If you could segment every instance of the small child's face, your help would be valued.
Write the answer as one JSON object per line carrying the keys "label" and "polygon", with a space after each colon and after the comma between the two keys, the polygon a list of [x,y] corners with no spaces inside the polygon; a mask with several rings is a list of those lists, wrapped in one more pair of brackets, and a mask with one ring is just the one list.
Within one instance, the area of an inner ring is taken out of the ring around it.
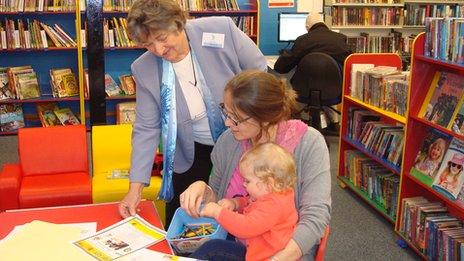
{"label": "small child's face", "polygon": [[432,160],[439,160],[439,159],[442,154],[442,150],[441,146],[437,145],[439,144],[434,144],[431,149],[429,155]]}
{"label": "small child's face", "polygon": [[241,169],[241,174],[244,179],[244,183],[243,184],[250,197],[254,200],[255,200],[262,196],[270,193],[271,192],[269,188],[266,183],[261,180],[261,179],[254,175],[251,166],[248,165],[250,164],[244,164]]}

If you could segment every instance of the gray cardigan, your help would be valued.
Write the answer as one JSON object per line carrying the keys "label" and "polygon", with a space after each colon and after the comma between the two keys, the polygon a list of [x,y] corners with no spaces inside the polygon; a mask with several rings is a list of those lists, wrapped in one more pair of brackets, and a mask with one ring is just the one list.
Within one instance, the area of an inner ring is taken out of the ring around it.
{"label": "gray cardigan", "polygon": [[[318,244],[324,230],[330,219],[331,203],[331,189],[330,162],[328,150],[323,136],[313,128],[309,127],[308,131],[302,138],[300,142],[295,149],[294,154],[297,166],[297,183],[295,187],[295,201],[298,212],[299,220],[292,239],[297,243],[304,255],[303,260],[312,260],[314,254],[310,252],[312,247]],[[237,165],[242,153],[240,144],[228,129],[219,139],[214,147],[212,154],[213,170],[209,180],[209,184],[219,199],[223,198],[225,194],[233,172]]]}
{"label": "gray cardigan", "polygon": [[[253,41],[235,26],[232,20],[228,17],[209,17],[186,21],[185,32],[189,38],[191,47],[194,51],[199,65],[208,86],[216,103],[222,102],[224,88],[227,82],[235,75],[247,69],[267,70],[266,60]],[[160,88],[162,73],[162,60],[150,52],[146,52],[133,63],[131,68],[137,84],[136,104],[136,120],[133,128],[132,139],[132,149],[130,177],[130,182],[138,182],[149,184],[155,152],[160,141],[161,126],[160,119]],[[193,163],[194,155],[194,146],[192,125],[186,99],[177,80],[176,81],[177,129],[177,136],[176,151],[174,159],[174,172],[181,173],[187,171]],[[218,48],[202,46],[202,37],[204,32],[225,34],[224,48]]]}

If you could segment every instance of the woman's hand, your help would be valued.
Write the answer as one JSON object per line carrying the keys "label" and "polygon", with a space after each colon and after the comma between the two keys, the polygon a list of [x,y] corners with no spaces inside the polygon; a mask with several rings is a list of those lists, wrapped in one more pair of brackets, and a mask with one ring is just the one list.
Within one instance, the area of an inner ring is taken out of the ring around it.
{"label": "woman's hand", "polygon": [[234,199],[222,199],[218,201],[218,205],[220,205],[222,207],[232,211],[236,211],[238,209],[237,205],[238,205]]}
{"label": "woman's hand", "polygon": [[200,215],[200,206],[204,199],[207,193],[208,187],[206,183],[202,181],[196,181],[189,186],[180,196],[180,204],[181,208],[185,210],[187,214],[197,219]]}
{"label": "woman's hand", "polygon": [[212,202],[205,204],[201,211],[200,215],[203,217],[209,217],[213,218],[217,220],[219,216],[222,209],[222,208],[219,204]]}
{"label": "woman's hand", "polygon": [[136,211],[141,199],[141,195],[144,185],[141,183],[130,183],[130,186],[129,191],[123,199],[119,204],[118,209],[119,207],[119,212],[122,217],[125,218],[136,215]]}
{"label": "woman's hand", "polygon": [[284,249],[276,253],[271,259],[276,261],[279,260],[298,260],[302,257],[302,253],[300,248],[292,238],[289,242]]}

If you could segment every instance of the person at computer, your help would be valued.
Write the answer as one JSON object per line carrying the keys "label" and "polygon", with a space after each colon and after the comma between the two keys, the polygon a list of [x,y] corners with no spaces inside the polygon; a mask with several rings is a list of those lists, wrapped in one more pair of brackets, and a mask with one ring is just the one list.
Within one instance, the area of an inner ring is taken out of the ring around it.
{"label": "person at computer", "polygon": [[[312,13],[306,17],[306,28],[308,32],[298,37],[294,42],[293,47],[289,50],[282,50],[274,66],[274,70],[280,73],[287,73],[297,66],[300,62],[307,54],[315,52],[324,53],[331,56],[337,63],[341,71],[343,71],[343,64],[347,56],[351,54],[351,50],[347,44],[347,38],[345,35],[330,30],[322,20],[321,14],[317,13]],[[329,129],[338,132],[338,128],[339,116],[332,110],[323,106],[323,110],[329,121],[328,125]],[[294,82],[295,77],[302,77],[295,74],[292,77],[291,82]]]}
{"label": "person at computer", "polygon": [[303,57],[308,54],[314,52],[320,52],[331,56],[337,62],[341,70],[343,67],[344,61],[351,52],[349,47],[347,44],[347,37],[343,34],[332,31],[328,28],[322,19],[321,14],[317,13],[312,13],[306,17],[306,29],[309,32],[298,37],[294,42],[293,47],[289,50],[282,50],[274,66],[274,70],[280,73],[288,73],[295,67],[296,67]]}

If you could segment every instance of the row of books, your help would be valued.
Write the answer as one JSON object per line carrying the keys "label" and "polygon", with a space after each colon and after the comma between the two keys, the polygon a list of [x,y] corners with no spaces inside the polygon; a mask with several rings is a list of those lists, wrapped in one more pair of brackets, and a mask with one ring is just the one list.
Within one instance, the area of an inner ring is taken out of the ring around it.
{"label": "row of books", "polygon": [[422,104],[421,110],[419,112],[418,116],[428,121],[441,126],[462,135],[464,130],[463,124],[464,118],[464,109],[463,105],[464,101],[464,76],[453,73],[441,71],[436,71],[428,89],[429,90]]}
{"label": "row of books", "polygon": [[340,7],[336,6],[331,8],[332,20],[332,26],[395,26],[402,25],[403,21],[403,7],[362,7],[358,8],[354,7]]}
{"label": "row of books", "polygon": [[[40,85],[39,84],[37,75],[33,68],[29,65],[21,66],[4,68],[0,68],[0,100],[15,99],[19,99],[21,100],[39,98],[41,95]],[[75,75],[70,68],[62,68],[58,69],[50,69],[50,83],[53,97],[66,97],[77,96],[79,93],[79,89]]]}
{"label": "row of books", "polygon": [[[57,12],[74,11],[76,7],[76,0],[0,0],[0,12],[36,12],[34,11],[43,12]],[[86,0],[80,0],[80,10],[85,11],[86,4]]]}
{"label": "row of books", "polygon": [[256,30],[255,27],[254,22],[255,17],[253,16],[233,16],[235,17],[231,17],[231,18],[240,30],[241,30],[246,34],[250,36],[251,35],[256,35],[255,30]]}
{"label": "row of books", "polygon": [[[44,104],[37,104],[37,110],[39,118],[43,127],[53,126],[60,125],[74,125],[81,124],[77,118],[73,113],[70,108],[60,108],[52,103],[48,104],[44,103]],[[25,127],[24,115],[21,104],[0,104],[0,131],[5,132],[10,132]]]}
{"label": "row of books", "polygon": [[454,62],[460,64],[464,64],[464,18],[450,18],[426,18],[425,23],[425,28],[426,34],[425,38],[424,55],[437,59]]}
{"label": "row of books", "polygon": [[407,80],[408,74],[400,72],[396,67],[382,66],[374,67],[374,64],[352,64],[351,75],[350,96],[364,102],[379,108],[396,113],[405,117],[407,106],[408,83]]}
{"label": "row of books", "polygon": [[76,47],[77,45],[75,40],[74,40],[57,24],[50,26],[35,19],[31,20],[27,19],[26,20],[18,19],[16,21],[9,19],[5,19],[3,23],[0,23],[0,31],[1,49],[41,49],[51,47]]}
{"label": "row of books", "polygon": [[217,0],[213,1],[209,0],[177,0],[177,1],[182,8],[182,9],[190,11],[207,11],[211,10],[218,11],[225,11],[238,10],[240,9],[237,0]]}
{"label": "row of books", "polygon": [[122,17],[117,18],[113,17],[108,19],[106,18],[103,19],[103,27],[104,43],[104,47],[135,47],[135,43],[129,38],[129,33],[127,27],[127,19]]}
{"label": "row of books", "polygon": [[335,0],[334,3],[354,3],[359,4],[357,3],[372,4],[397,4],[402,2],[399,0]]}
{"label": "row of books", "polygon": [[449,214],[446,207],[439,202],[430,202],[423,197],[413,197],[402,199],[402,214],[400,218],[400,225],[399,232],[421,252],[430,260],[464,260],[464,229],[461,220]]}
{"label": "row of books", "polygon": [[352,150],[345,150],[345,172],[351,183],[367,194],[369,198],[384,208],[387,214],[395,219],[396,219],[397,206],[397,202],[399,191],[399,176],[393,173],[373,160],[358,151]]}
{"label": "row of books", "polygon": [[396,166],[400,167],[401,163],[401,156],[403,151],[404,135],[404,126],[400,125],[397,126],[385,123],[381,121],[380,117],[371,111],[370,111],[353,107],[349,111],[349,116],[348,131],[347,133],[348,137],[363,146],[366,150],[380,158]]}
{"label": "row of books", "polygon": [[41,94],[36,73],[31,66],[17,66],[19,67],[0,68],[0,100],[13,99],[28,99],[37,98],[41,96]]}
{"label": "row of books", "polygon": [[450,135],[444,133],[432,128],[428,128],[415,159],[414,164],[409,173],[415,177],[425,185],[430,187],[452,200],[457,200],[459,194],[463,186],[464,180],[464,174],[462,173],[464,168],[464,141]]}
{"label": "row of books", "polygon": [[123,95],[135,95],[136,91],[136,85],[135,80],[133,76],[129,74],[120,75],[119,77],[120,85],[118,85],[111,75],[107,74],[105,74],[105,91],[109,98],[110,97],[111,97]]}
{"label": "row of books", "polygon": [[355,53],[410,53],[410,47],[415,36],[403,37],[401,33],[400,34],[394,33],[389,33],[389,35],[385,36],[370,35],[365,32],[361,32],[359,36],[353,36],[347,37],[347,43],[351,50]]}
{"label": "row of books", "polygon": [[103,11],[107,11],[128,12],[134,1],[135,0],[103,0]]}
{"label": "row of books", "polygon": [[74,114],[70,108],[59,108],[57,104],[53,102],[49,103],[41,103],[36,105],[37,112],[42,125],[42,127],[46,127],[62,125],[77,125],[81,123]]}
{"label": "row of books", "polygon": [[404,25],[419,26],[425,26],[425,17],[464,17],[464,4],[447,5],[443,4],[411,4],[405,6],[404,15]]}

